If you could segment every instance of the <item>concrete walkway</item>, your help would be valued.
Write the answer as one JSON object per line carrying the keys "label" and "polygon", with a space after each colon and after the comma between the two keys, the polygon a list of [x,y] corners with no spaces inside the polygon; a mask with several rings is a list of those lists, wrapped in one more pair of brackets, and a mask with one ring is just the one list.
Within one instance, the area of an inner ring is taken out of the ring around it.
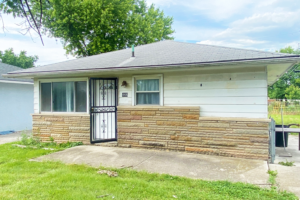
{"label": "concrete walkway", "polygon": [[[277,181],[280,190],[286,190],[295,193],[300,199],[300,152],[298,149],[298,140],[299,142],[298,136],[290,135],[289,134],[288,148],[287,146],[286,151],[292,155],[292,157],[279,157],[279,155],[285,152],[283,147],[276,147],[276,153],[275,164],[271,164],[270,167],[271,170],[277,170],[278,174],[276,181]],[[283,166],[277,163],[282,161],[284,162],[289,161],[293,161],[295,166],[291,167]]]}
{"label": "concrete walkway", "polygon": [[260,161],[214,156],[176,152],[170,152],[150,150],[140,149],[128,149],[112,147],[94,146],[79,146],[37,158],[31,160],[36,161],[43,161],[47,160],[56,161],[62,161],[63,163],[74,164],[86,164],[95,167],[103,166],[117,168],[130,167],[136,170],[145,170],[149,172],[164,173],[193,178],[209,180],[227,180],[235,182],[244,182],[266,186],[268,179],[267,169],[268,169],[266,161]]}

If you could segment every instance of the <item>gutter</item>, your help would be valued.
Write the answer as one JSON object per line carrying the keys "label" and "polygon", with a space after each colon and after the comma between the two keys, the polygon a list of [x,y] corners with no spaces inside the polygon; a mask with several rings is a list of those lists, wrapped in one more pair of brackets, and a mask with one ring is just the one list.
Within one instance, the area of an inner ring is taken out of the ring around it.
{"label": "gutter", "polygon": [[13,73],[13,72],[1,75],[4,77],[17,77],[33,75],[46,74],[52,75],[56,74],[60,72],[65,73],[69,72],[78,73],[82,72],[99,71],[108,71],[123,70],[121,69],[127,70],[142,69],[163,68],[172,67],[170,66],[178,67],[182,66],[199,65],[210,65],[214,64],[214,65],[230,63],[230,64],[241,63],[245,63],[259,61],[265,62],[274,60],[278,60],[280,61],[287,58],[298,58],[296,63],[300,62],[300,55],[291,55],[293,56],[275,57],[264,58],[244,59],[228,60],[214,61],[204,62],[182,63],[175,64],[153,65],[137,66],[119,67],[100,68],[78,69],[61,70],[51,71],[41,71],[25,72]]}
{"label": "gutter", "polygon": [[35,83],[31,82],[27,82],[23,81],[25,82],[21,81],[12,81],[0,80],[0,83],[7,83],[20,84],[28,84],[32,85]]}

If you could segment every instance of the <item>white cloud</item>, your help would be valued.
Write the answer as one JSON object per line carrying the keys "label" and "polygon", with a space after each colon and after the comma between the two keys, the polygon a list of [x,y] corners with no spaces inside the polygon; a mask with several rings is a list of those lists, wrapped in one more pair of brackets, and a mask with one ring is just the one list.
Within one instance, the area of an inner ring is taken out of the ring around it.
{"label": "white cloud", "polygon": [[36,33],[32,31],[30,36],[29,34],[23,35],[19,32],[25,32],[21,30],[25,27],[22,26],[17,25],[25,20],[18,18],[14,19],[11,15],[2,15],[3,17],[5,28],[6,28],[4,34],[1,28],[0,33],[0,50],[3,51],[9,48],[13,48],[15,53],[19,54],[18,53],[23,50],[27,51],[27,55],[38,55],[39,59],[35,65],[44,65],[64,61],[70,59],[74,59],[74,56],[66,56],[62,45],[60,41],[54,38],[50,38],[43,35],[44,47],[42,44],[39,37]]}
{"label": "white cloud", "polygon": [[204,44],[211,45],[222,46],[233,47],[240,48],[245,47],[242,44],[238,43],[231,42],[225,41],[218,40],[220,41],[214,40],[205,40],[203,41],[197,42],[197,44]]}
{"label": "white cloud", "polygon": [[19,36],[15,38],[7,36],[2,36],[0,33],[0,50],[4,51],[5,50],[9,48],[13,48],[14,52],[18,54],[21,50],[23,50],[27,51],[27,55],[38,55],[39,59],[36,65],[43,65],[64,61],[69,59],[73,59],[73,57],[71,56],[65,56],[65,51],[60,43],[61,42],[57,42],[53,39],[49,38],[43,38],[44,40],[45,46],[42,46],[42,45],[38,38],[33,41],[27,36]]}
{"label": "white cloud", "polygon": [[149,0],[147,1],[149,5],[153,3],[157,6],[164,6],[168,7],[176,5],[188,8],[193,11],[197,11],[198,13],[199,14],[204,15],[212,19],[217,20],[224,20],[229,18],[237,14],[241,14],[245,12],[245,10],[249,9],[249,7],[254,6],[261,1],[259,0],[225,0],[227,1],[221,0],[211,0],[207,1],[199,0],[191,0],[187,1],[177,0]]}
{"label": "white cloud", "polygon": [[252,16],[241,19],[236,20],[230,23],[228,27],[224,30],[216,34],[209,37],[209,41],[227,41],[226,43],[233,47],[233,43],[229,44],[228,41],[235,42],[242,44],[240,46],[248,47],[248,46],[252,47],[256,44],[268,43],[268,41],[258,41],[251,38],[251,34],[255,33],[262,35],[267,34],[266,31],[275,30],[273,31],[283,30],[287,32],[292,30],[290,28],[299,27],[300,23],[300,9],[295,11],[285,12],[278,12],[257,14],[253,14]]}
{"label": "white cloud", "polygon": [[254,27],[261,27],[266,26],[271,27],[269,26],[278,27],[290,27],[294,25],[300,21],[300,10],[296,10],[298,11],[282,12],[272,12],[256,14],[256,13],[249,17],[247,17],[243,19],[237,20],[232,23],[231,24],[232,27],[245,27],[249,28]]}
{"label": "white cloud", "polygon": [[234,39],[232,40],[243,44],[263,44],[267,42],[265,41],[261,41],[249,39]]}
{"label": "white cloud", "polygon": [[288,43],[282,48],[290,46],[294,48],[295,49],[300,49],[300,41],[295,41]]}
{"label": "white cloud", "polygon": [[176,22],[175,20],[174,27],[175,31],[176,31],[174,35],[175,35],[175,39],[182,40],[180,41],[197,40],[202,40],[218,33],[223,29],[221,29],[207,28],[198,26],[188,25],[183,22]]}
{"label": "white cloud", "polygon": [[262,41],[247,39],[234,39],[226,41],[222,40],[204,40],[196,43],[199,44],[206,44],[210,45],[225,46],[230,47],[243,48],[247,48],[256,49],[248,46],[259,44],[263,44],[267,42],[266,41]]}

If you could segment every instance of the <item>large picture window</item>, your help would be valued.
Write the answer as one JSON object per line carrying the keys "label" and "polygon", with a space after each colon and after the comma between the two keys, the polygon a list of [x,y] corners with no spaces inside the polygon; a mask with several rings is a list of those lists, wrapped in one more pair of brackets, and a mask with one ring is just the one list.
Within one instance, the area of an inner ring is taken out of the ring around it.
{"label": "large picture window", "polygon": [[133,90],[134,94],[133,105],[163,105],[162,82],[162,75],[154,75],[150,76],[144,75],[140,75],[142,76],[134,76],[133,79],[134,85]]}
{"label": "large picture window", "polygon": [[71,81],[69,82],[53,82],[41,83],[41,110],[43,112],[87,112],[87,81]]}

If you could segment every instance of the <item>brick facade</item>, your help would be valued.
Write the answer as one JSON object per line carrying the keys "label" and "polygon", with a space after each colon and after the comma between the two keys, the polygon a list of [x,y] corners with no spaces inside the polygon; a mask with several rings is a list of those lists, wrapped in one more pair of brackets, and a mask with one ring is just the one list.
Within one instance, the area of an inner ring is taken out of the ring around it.
{"label": "brick facade", "polygon": [[[269,119],[228,118],[206,117],[199,117],[200,112],[199,107],[150,107],[130,106],[126,107],[120,106],[118,109],[118,146],[122,147],[145,148],[191,152],[205,154],[266,160],[268,159],[268,133]],[[63,114],[58,115],[40,114],[33,114],[33,134],[45,142],[49,140],[51,136],[58,143],[70,141],[71,142],[80,141],[86,144],[90,144],[90,116],[86,114],[85,115]]]}
{"label": "brick facade", "polygon": [[45,142],[49,141],[51,136],[57,143],[64,143],[69,141],[72,142],[77,142],[81,141],[85,144],[90,144],[90,115],[73,115],[69,114],[69,115],[65,114],[57,115],[58,114],[53,115],[41,114],[33,114],[33,135],[39,137],[41,141]]}
{"label": "brick facade", "polygon": [[224,156],[268,160],[268,129],[269,119],[227,118],[199,117],[200,107],[137,107],[118,107],[118,146],[129,146],[137,148],[146,148],[170,150],[191,152],[205,154],[220,155]]}

